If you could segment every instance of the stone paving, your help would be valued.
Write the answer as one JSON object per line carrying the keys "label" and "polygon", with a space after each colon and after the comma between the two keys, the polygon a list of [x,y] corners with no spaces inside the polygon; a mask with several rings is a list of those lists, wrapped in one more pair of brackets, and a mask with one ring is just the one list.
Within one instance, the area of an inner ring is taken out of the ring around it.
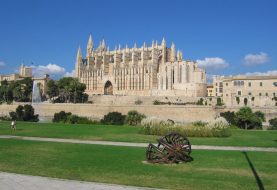
{"label": "stone paving", "polygon": [[[144,148],[148,146],[148,143],[140,143],[122,142],[102,141],[83,140],[69,139],[48,138],[34,137],[17,136],[5,135],[0,135],[0,139],[11,139],[28,140],[35,141],[56,142],[66,143],[87,144],[103,145],[118,146],[139,147],[144,147]],[[277,148],[272,148],[274,147],[269,148],[265,147],[246,147],[226,146],[220,146],[200,145],[192,145],[192,149],[195,150],[218,150],[239,151],[250,151],[271,152],[277,152]]]}
{"label": "stone paving", "polygon": [[19,174],[8,173],[4,172],[0,172],[0,190],[155,190],[152,188],[143,188],[139,187],[129,186],[110,184],[91,182],[78,181],[53,178],[36,176],[32,176]]}

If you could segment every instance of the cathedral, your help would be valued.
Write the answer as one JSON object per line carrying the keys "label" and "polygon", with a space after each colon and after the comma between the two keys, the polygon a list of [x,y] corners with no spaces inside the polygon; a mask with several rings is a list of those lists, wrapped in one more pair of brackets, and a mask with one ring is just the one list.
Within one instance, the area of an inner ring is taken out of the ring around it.
{"label": "cathedral", "polygon": [[145,42],[140,48],[136,44],[131,48],[126,47],[121,49],[120,45],[113,50],[110,50],[106,45],[104,40],[100,41],[99,46],[95,49],[91,35],[88,40],[86,56],[82,57],[81,48],[79,47],[76,60],[75,70],[76,76],[80,82],[86,84],[86,93],[90,95],[122,95],[145,96],[176,96],[199,97],[206,96],[206,74],[204,70],[198,67],[197,62],[191,61],[183,60],[182,52],[176,49],[174,43],[172,43],[171,48],[167,47],[165,39],[162,40],[161,45],[153,41],[151,46],[147,46]]}

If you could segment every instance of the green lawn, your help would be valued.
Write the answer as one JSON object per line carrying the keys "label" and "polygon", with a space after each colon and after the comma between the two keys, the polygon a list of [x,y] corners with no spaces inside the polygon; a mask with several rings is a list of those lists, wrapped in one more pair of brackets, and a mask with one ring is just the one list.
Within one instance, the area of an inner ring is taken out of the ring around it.
{"label": "green lawn", "polygon": [[[93,125],[77,125],[65,124],[43,123],[39,123],[17,122],[17,131],[12,133],[9,127],[9,122],[5,122],[1,121],[0,124],[0,135],[7,135],[32,136],[40,137],[63,138],[77,139],[96,140],[116,141],[129,142],[156,142],[157,136],[151,136],[139,134],[139,127],[123,126],[115,126]],[[192,144],[199,145],[215,145],[238,146],[249,146],[272,147],[277,147],[277,131],[264,131],[248,130],[248,131],[237,129],[232,129],[232,137],[221,138],[191,137],[189,138]]]}
{"label": "green lawn", "polygon": [[[0,139],[0,171],[61,178],[119,184],[174,189],[258,189],[254,176],[243,153],[238,151],[204,151],[196,150],[191,153],[195,161],[188,163],[176,165],[170,165],[146,164],[141,162],[145,159],[145,148],[119,147],[95,145],[57,143],[4,139]],[[277,153],[247,152],[248,156],[256,170],[266,190],[267,189],[277,189]]]}

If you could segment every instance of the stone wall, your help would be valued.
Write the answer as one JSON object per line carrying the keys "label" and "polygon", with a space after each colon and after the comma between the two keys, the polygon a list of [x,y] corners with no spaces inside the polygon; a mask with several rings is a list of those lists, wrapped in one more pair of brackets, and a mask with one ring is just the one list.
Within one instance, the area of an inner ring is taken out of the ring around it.
{"label": "stone wall", "polygon": [[[36,113],[43,117],[53,117],[54,113],[61,111],[71,112],[80,116],[84,116],[89,117],[93,119],[100,119],[106,114],[110,112],[115,111],[120,112],[124,114],[131,110],[135,110],[148,116],[152,116],[157,117],[163,119],[173,119],[171,120],[186,122],[203,120],[201,121],[209,121],[213,119],[218,116],[220,112],[231,111],[238,111],[240,107],[228,107],[218,108],[210,106],[186,106],[164,105],[107,105],[85,104],[56,104],[44,103],[38,106],[35,106]],[[253,112],[259,110],[265,113],[267,120],[272,118],[277,117],[277,111],[276,107],[268,107],[264,108],[253,108]],[[9,105],[3,104],[0,107],[0,115],[8,115],[10,111],[15,111],[18,104]]]}

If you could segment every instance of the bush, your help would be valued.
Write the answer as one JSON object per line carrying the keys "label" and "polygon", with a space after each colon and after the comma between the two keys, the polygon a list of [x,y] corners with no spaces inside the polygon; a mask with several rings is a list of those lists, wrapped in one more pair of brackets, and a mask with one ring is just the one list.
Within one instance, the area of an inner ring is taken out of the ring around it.
{"label": "bush", "polygon": [[218,97],[217,100],[216,106],[220,106],[224,105],[221,98]]}
{"label": "bush", "polygon": [[201,98],[197,101],[196,105],[204,105],[204,103],[202,102],[204,102],[203,98]]}
{"label": "bush", "polygon": [[106,115],[104,115],[104,117],[101,121],[102,124],[120,125],[123,125],[124,123],[125,117],[127,116],[120,114],[122,113],[116,112],[110,112]]}
{"label": "bush", "polygon": [[136,111],[129,111],[126,117],[125,122],[125,123],[129,125],[136,126],[140,124],[142,119],[145,118],[145,115],[141,114]]}
{"label": "bush", "polygon": [[37,122],[39,121],[38,116],[40,115],[34,114],[34,109],[31,105],[27,104],[23,106],[21,105],[20,105],[16,108],[16,112],[10,112],[9,114],[11,119],[13,120],[24,121]]}
{"label": "bush", "polygon": [[220,116],[225,118],[227,121],[228,122],[233,125],[235,125],[236,124],[235,119],[235,112],[226,111],[228,112],[224,112],[220,113]]}
{"label": "bush", "polygon": [[138,100],[135,101],[135,105],[141,105],[142,103],[142,101],[138,99]]}
{"label": "bush", "polygon": [[87,118],[88,117],[83,117],[76,115],[75,115],[70,112],[60,111],[59,113],[55,113],[54,116],[53,120],[52,121],[56,123],[61,123],[78,124],[99,124],[99,122],[98,121],[94,121]]}
{"label": "bush", "polygon": [[188,137],[227,137],[231,135],[231,133],[229,127],[229,123],[223,118],[219,118],[212,122],[208,123],[204,123],[202,122],[197,124],[193,123],[185,125],[183,124],[173,124],[167,121],[165,121],[155,118],[145,118],[147,119],[143,119],[141,123],[143,127],[141,131],[141,133],[148,135],[155,135],[162,136],[172,132],[176,132]]}
{"label": "bush", "polygon": [[277,130],[277,118],[272,118],[274,119],[270,119],[269,122],[270,125],[268,129],[273,130]]}
{"label": "bush", "polygon": [[61,112],[57,113],[54,114],[54,118],[51,120],[54,122],[59,122],[66,123],[70,115],[72,115],[72,114],[71,112],[59,111]]}

